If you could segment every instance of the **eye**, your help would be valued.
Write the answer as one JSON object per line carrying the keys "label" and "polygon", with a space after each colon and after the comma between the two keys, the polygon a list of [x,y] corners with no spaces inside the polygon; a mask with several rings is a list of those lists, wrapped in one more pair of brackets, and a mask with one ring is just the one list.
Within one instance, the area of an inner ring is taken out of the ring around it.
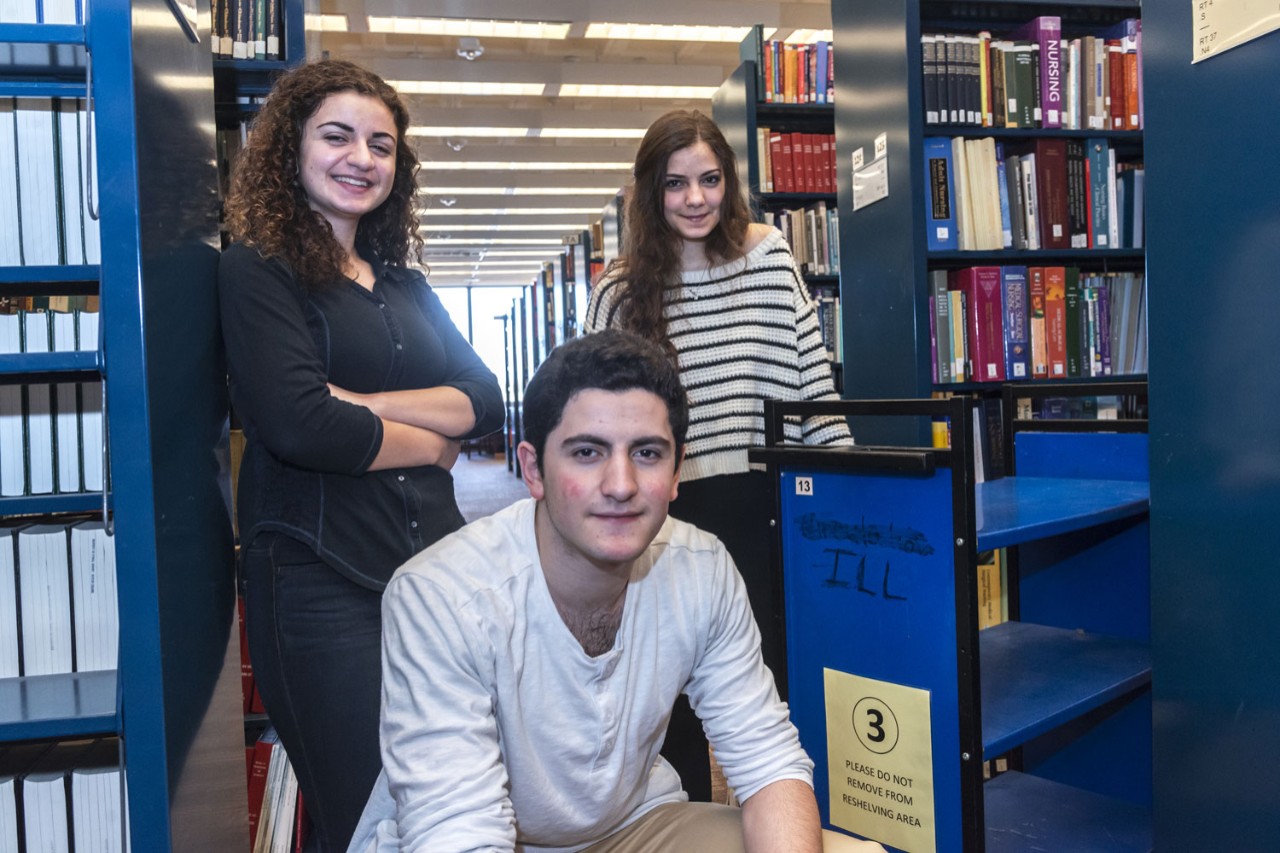
{"label": "eye", "polygon": [[571,457],[577,460],[586,461],[599,457],[600,454],[597,448],[590,446],[575,447],[571,452]]}
{"label": "eye", "polygon": [[664,458],[664,454],[660,448],[640,448],[635,452],[635,456],[644,461],[653,462],[659,461]]}
{"label": "eye", "polygon": [[703,183],[708,186],[716,186],[720,184],[721,180],[721,174],[707,175],[703,180]]}
{"label": "eye", "polygon": [[346,137],[339,133],[327,133],[323,138],[328,142],[335,144],[342,144],[346,142]]}
{"label": "eye", "polygon": [[665,181],[664,186],[666,190],[675,190],[680,188],[683,184],[682,180],[674,178],[670,178]]}

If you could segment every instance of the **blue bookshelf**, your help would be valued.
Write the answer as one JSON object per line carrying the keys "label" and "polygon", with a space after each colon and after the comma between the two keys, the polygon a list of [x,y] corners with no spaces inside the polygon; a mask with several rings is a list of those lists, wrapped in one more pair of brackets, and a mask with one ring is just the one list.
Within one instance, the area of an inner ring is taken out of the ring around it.
{"label": "blue bookshelf", "polygon": [[[778,490],[776,563],[785,592],[789,702],[803,745],[815,763],[815,790],[825,826],[878,840],[891,850],[932,849],[951,851],[1150,850],[1152,798],[1148,444],[1146,434],[1094,420],[1090,431],[1019,421],[1011,433],[1010,476],[976,483],[971,401],[953,400],[851,400],[835,403],[766,403],[768,447],[752,452],[753,461],[767,463]],[[868,446],[819,453],[779,443],[784,416],[844,413],[855,426],[866,418],[951,419],[951,449],[908,445]],[[1008,620],[979,631],[979,553],[1006,548]],[[1087,384],[1080,393],[1118,393],[1118,387]]]}
{"label": "blue bookshelf", "polygon": [[118,736],[127,780],[128,823],[133,850],[170,851],[197,837],[206,849],[235,850],[244,844],[243,790],[245,785],[234,616],[231,526],[226,503],[226,388],[216,321],[217,216],[213,142],[212,70],[206,31],[198,42],[189,38],[167,0],[84,0],[90,25],[0,24],[0,95],[86,98],[94,116],[101,259],[98,265],[0,268],[0,290],[6,295],[98,294],[101,342],[93,351],[0,356],[0,382],[11,384],[54,381],[103,381],[112,493],[64,494],[3,498],[0,512],[9,522],[60,522],[110,514],[118,575],[119,648],[117,670],[0,679],[0,748],[17,741],[62,741],[94,736]]}

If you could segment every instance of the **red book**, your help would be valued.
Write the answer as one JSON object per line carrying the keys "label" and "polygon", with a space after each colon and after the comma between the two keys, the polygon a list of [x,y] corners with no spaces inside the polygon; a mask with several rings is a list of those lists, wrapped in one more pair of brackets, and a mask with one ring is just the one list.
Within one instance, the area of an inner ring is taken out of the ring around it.
{"label": "red book", "polygon": [[294,839],[294,853],[303,853],[305,845],[310,833],[311,825],[306,809],[302,793],[299,791],[295,810]]}
{"label": "red book", "polygon": [[803,142],[804,184],[803,191],[812,193],[816,191],[817,169],[815,159],[815,145],[816,133],[803,133],[799,135]]}
{"label": "red book", "polygon": [[1066,310],[1065,299],[1066,277],[1065,267],[1045,267],[1045,305],[1048,370],[1048,379],[1067,379],[1066,360],[1067,356],[1066,335]]}
{"label": "red book", "polygon": [[242,685],[242,713],[249,713],[250,711],[254,687],[253,673],[248,651],[244,612],[245,606],[243,596],[237,596],[237,603],[240,649]]}
{"label": "red book", "polygon": [[1071,236],[1068,195],[1066,140],[1061,138],[1039,138],[1033,142],[1030,151],[1035,154],[1037,218],[1041,249],[1069,249]]}
{"label": "red book", "polygon": [[1001,269],[997,266],[980,266],[953,271],[950,275],[949,288],[964,293],[967,307],[967,338],[971,380],[981,382],[1005,381],[1005,373],[1002,286]]}
{"label": "red book", "polygon": [[774,162],[774,187],[776,192],[794,192],[793,141],[793,133],[779,133],[780,143],[778,155]]}
{"label": "red book", "polygon": [[267,773],[272,751],[278,742],[278,737],[273,727],[268,729],[260,736],[253,749],[254,756],[248,784],[248,807],[250,850],[254,844],[265,790]]}
{"label": "red book", "polygon": [[1125,118],[1127,111],[1125,103],[1126,88],[1124,78],[1124,59],[1123,48],[1119,39],[1108,39],[1106,43],[1108,54],[1108,75],[1109,109],[1108,128],[1115,130],[1125,130]]}

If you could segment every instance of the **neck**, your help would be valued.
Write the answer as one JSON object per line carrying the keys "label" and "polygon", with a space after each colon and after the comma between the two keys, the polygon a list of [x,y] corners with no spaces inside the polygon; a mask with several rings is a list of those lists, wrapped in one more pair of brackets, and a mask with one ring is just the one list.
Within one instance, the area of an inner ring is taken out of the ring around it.
{"label": "neck", "polygon": [[695,242],[686,241],[683,245],[681,256],[681,269],[685,272],[692,272],[705,270],[710,268],[711,264],[703,242]]}

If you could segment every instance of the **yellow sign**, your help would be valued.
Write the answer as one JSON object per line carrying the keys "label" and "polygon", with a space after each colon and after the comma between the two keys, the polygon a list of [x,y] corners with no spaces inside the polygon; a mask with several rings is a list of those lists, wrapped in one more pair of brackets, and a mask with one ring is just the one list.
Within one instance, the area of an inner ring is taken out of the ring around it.
{"label": "yellow sign", "polygon": [[858,676],[824,668],[831,824],[910,853],[936,853],[936,829],[932,772],[929,691]]}

